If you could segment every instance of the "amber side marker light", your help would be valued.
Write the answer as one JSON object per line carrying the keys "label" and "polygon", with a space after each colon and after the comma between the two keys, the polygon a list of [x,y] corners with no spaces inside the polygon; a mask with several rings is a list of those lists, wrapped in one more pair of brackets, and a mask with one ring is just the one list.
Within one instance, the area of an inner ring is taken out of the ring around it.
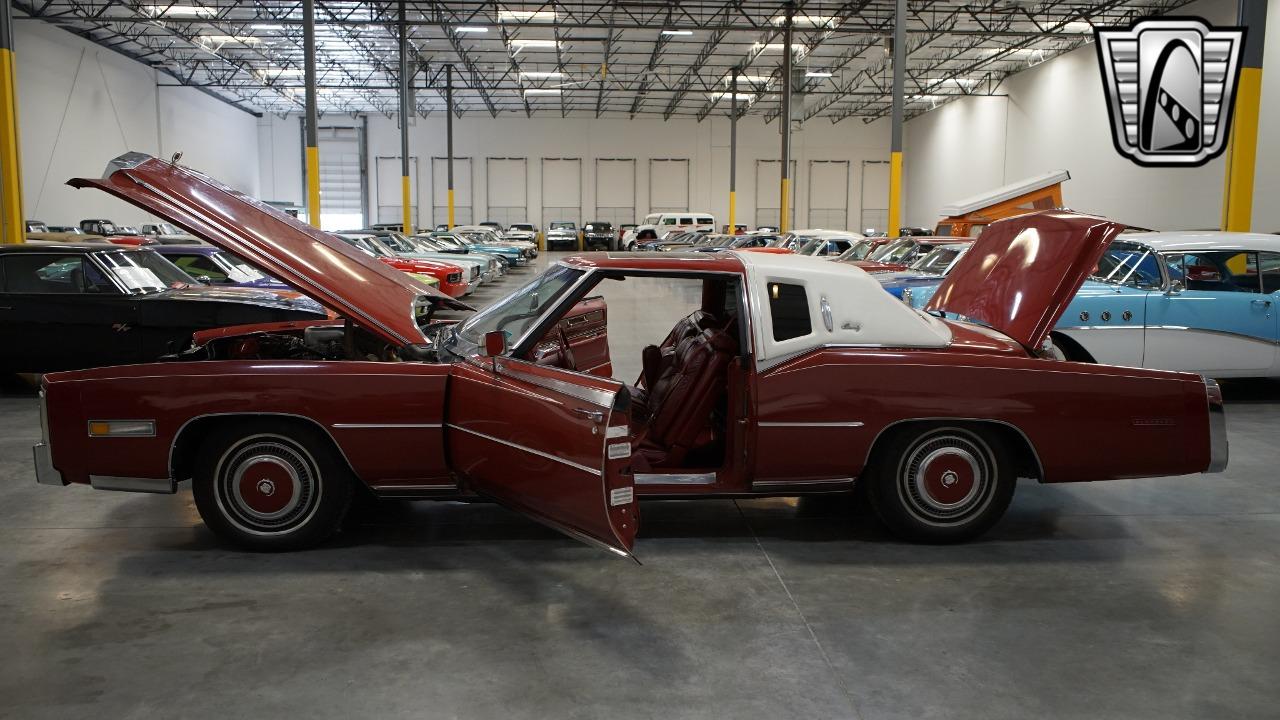
{"label": "amber side marker light", "polygon": [[88,422],[88,432],[90,437],[143,437],[155,435],[155,422],[148,420],[100,420]]}

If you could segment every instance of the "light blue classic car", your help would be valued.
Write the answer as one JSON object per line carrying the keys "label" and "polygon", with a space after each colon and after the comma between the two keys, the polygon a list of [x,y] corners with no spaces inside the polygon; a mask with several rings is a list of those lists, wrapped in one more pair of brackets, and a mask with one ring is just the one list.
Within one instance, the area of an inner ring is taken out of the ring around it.
{"label": "light blue classic car", "polygon": [[[1067,358],[1111,364],[1198,372],[1210,377],[1245,377],[1280,376],[1280,236],[1206,231],[1122,234],[1104,254],[1092,279],[1083,285],[1056,325],[1052,340]],[[906,298],[913,307],[923,308],[933,291],[913,287]]]}

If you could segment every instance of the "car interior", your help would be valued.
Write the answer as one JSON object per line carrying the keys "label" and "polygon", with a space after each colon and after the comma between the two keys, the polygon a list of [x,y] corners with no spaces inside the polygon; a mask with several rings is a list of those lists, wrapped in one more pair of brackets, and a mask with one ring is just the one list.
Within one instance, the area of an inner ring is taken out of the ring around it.
{"label": "car interior", "polygon": [[[715,471],[725,462],[729,420],[744,412],[745,372],[739,358],[744,357],[740,279],[708,276],[702,280],[701,301],[697,309],[679,320],[661,341],[644,347],[641,353],[641,373],[628,388],[632,396],[631,417],[635,472],[669,469]],[[609,378],[613,370],[608,341],[608,311],[604,298],[596,295],[582,298],[531,346],[529,361]],[[625,275],[606,278],[626,281]]]}

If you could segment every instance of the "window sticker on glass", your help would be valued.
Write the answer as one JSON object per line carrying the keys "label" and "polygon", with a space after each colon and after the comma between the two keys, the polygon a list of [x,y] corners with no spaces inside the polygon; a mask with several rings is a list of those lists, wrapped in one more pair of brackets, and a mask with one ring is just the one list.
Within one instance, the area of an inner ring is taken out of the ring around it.
{"label": "window sticker on glass", "polygon": [[161,288],[167,287],[154,272],[147,268],[128,266],[118,266],[111,269],[117,278],[130,290],[141,290]]}

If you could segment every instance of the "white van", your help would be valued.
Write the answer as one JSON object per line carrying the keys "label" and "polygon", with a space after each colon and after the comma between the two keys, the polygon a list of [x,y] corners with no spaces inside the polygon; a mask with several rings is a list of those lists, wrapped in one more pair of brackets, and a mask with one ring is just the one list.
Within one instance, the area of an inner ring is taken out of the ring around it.
{"label": "white van", "polygon": [[633,228],[623,237],[622,248],[629,251],[634,250],[636,242],[648,239],[658,239],[671,232],[715,232],[716,222],[712,214],[705,212],[689,212],[675,212],[653,213],[645,217],[642,223]]}

